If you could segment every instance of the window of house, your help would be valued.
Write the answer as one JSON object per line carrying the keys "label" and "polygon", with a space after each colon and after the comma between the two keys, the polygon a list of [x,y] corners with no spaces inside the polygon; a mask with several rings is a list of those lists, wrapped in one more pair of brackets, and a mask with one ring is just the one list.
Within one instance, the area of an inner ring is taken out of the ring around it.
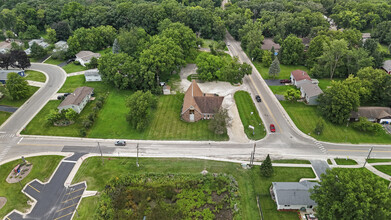
{"label": "window of house", "polygon": [[189,110],[190,115],[191,114],[194,114],[194,110]]}

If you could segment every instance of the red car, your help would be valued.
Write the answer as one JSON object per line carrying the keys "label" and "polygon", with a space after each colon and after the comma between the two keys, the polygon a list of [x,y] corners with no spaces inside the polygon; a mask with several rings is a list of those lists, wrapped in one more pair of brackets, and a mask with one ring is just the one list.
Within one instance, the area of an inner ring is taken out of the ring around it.
{"label": "red car", "polygon": [[270,124],[270,130],[271,132],[275,132],[275,128],[274,124]]}

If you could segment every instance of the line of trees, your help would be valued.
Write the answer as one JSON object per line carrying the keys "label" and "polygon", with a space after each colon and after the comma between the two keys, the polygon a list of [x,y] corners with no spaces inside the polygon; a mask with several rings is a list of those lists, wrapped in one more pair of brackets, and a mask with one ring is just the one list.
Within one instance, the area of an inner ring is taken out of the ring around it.
{"label": "line of trees", "polygon": [[30,61],[27,56],[25,52],[22,50],[11,50],[10,52],[6,53],[0,53],[0,68],[7,69],[7,71],[9,67],[19,68],[23,69],[27,68],[31,66]]}

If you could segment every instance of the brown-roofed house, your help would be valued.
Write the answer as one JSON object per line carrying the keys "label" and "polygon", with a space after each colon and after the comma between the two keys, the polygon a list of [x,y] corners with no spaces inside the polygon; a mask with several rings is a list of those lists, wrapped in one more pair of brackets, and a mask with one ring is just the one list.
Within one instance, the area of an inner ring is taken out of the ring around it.
{"label": "brown-roofed house", "polygon": [[91,63],[90,62],[93,57],[97,58],[97,59],[101,57],[102,56],[98,53],[94,53],[90,51],[81,51],[75,55],[76,57],[76,61],[81,62],[79,63],[83,66],[85,66],[85,64]]}
{"label": "brown-roofed house", "polygon": [[60,111],[64,109],[68,109],[71,108],[80,114],[80,113],[83,109],[90,99],[93,93],[94,89],[90,87],[79,87],[72,93],[67,96],[61,103],[57,108]]}
{"label": "brown-roofed house", "polygon": [[301,84],[302,84],[309,81],[310,82],[311,82],[311,78],[309,76],[305,71],[301,70],[295,70],[291,72],[291,76],[290,77],[292,84],[299,88]]}
{"label": "brown-roofed house", "polygon": [[184,101],[181,114],[182,119],[188,122],[194,122],[203,119],[209,119],[213,118],[214,114],[218,112],[222,104],[224,97],[217,96],[213,94],[209,94],[203,93],[197,84],[194,79],[185,94]]}
{"label": "brown-roofed house", "polygon": [[261,49],[264,50],[271,50],[273,46],[275,50],[275,52],[278,52],[280,49],[280,45],[274,42],[272,38],[264,38],[263,42],[262,43]]}
{"label": "brown-roofed house", "polygon": [[359,117],[364,117],[368,119],[368,120],[372,122],[383,123],[391,123],[391,108],[389,107],[377,107],[369,106],[367,107],[358,107],[358,108],[357,112],[352,111],[351,114],[350,119],[355,121],[359,121]]}

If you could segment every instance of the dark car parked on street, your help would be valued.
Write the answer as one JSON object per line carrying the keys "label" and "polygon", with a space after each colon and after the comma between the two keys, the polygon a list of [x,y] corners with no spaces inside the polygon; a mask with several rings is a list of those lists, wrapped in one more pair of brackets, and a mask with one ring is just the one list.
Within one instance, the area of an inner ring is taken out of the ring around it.
{"label": "dark car parked on street", "polygon": [[257,102],[261,102],[261,99],[259,95],[256,95],[255,97],[257,101]]}

